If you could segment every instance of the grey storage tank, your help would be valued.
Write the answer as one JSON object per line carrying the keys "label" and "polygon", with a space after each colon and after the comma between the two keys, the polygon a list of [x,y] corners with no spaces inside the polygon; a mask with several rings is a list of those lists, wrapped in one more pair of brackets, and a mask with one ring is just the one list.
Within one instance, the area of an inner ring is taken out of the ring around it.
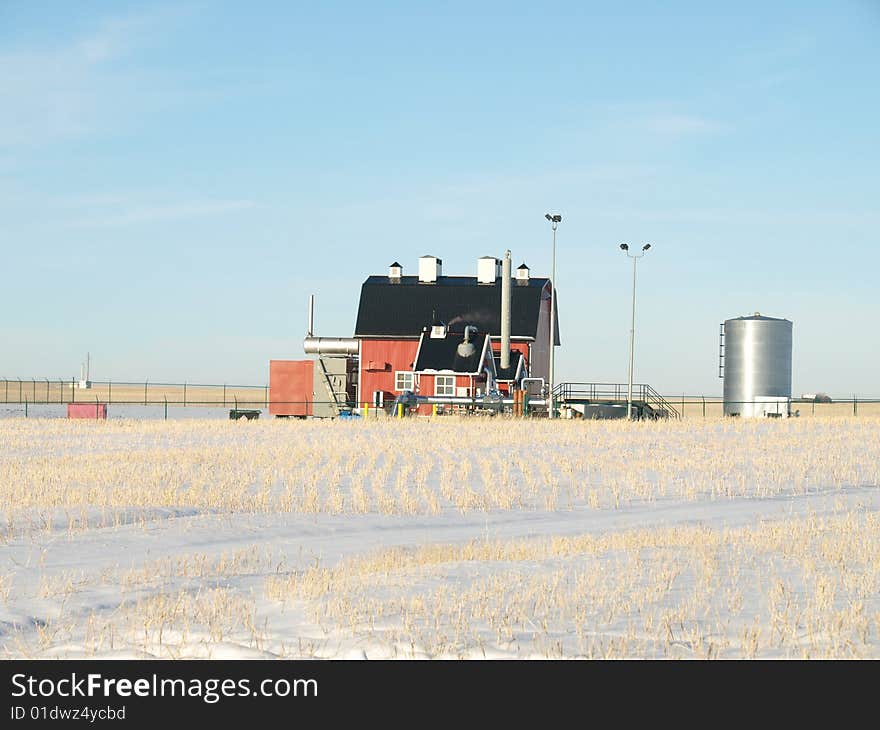
{"label": "grey storage tank", "polygon": [[726,416],[761,417],[788,417],[790,413],[792,366],[792,321],[764,316],[757,312],[755,314],[726,320],[721,326],[721,337],[719,374],[723,379],[723,411]]}

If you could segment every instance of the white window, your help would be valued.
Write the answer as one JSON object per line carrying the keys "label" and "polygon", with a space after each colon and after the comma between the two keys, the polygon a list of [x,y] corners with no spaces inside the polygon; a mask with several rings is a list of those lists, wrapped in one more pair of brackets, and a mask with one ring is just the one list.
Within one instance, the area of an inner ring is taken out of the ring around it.
{"label": "white window", "polygon": [[455,393],[455,376],[441,376],[437,375],[435,379],[435,396],[453,396]]}
{"label": "white window", "polygon": [[395,375],[395,390],[399,392],[406,391],[414,391],[414,372],[397,371]]}

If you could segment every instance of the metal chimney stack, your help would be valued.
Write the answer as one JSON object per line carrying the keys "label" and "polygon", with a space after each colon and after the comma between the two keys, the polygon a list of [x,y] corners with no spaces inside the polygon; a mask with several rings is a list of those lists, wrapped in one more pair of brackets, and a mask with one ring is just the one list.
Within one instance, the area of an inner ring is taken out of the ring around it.
{"label": "metal chimney stack", "polygon": [[501,343],[500,364],[502,369],[508,369],[510,365],[511,312],[511,263],[510,250],[506,250],[502,264],[501,289]]}
{"label": "metal chimney stack", "polygon": [[359,345],[358,340],[351,338],[325,337],[317,337],[314,333],[314,311],[315,295],[311,294],[309,298],[308,325],[308,332],[303,342],[304,352],[308,355],[335,357],[357,355],[359,351]]}

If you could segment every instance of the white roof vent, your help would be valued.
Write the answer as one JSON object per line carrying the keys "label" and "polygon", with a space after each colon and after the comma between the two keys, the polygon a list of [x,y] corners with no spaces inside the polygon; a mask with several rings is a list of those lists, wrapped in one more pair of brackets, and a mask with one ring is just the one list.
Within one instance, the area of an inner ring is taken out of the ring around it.
{"label": "white roof vent", "polygon": [[395,282],[399,282],[402,276],[402,266],[396,261],[389,266],[389,271],[388,275],[389,279]]}
{"label": "white roof vent", "polygon": [[494,284],[501,275],[501,260],[490,256],[482,256],[477,261],[477,275],[478,283],[483,284]]}
{"label": "white roof vent", "polygon": [[442,275],[442,260],[432,255],[426,255],[419,258],[419,281],[423,283],[435,283]]}
{"label": "white roof vent", "polygon": [[515,279],[518,285],[523,285],[529,282],[530,275],[530,271],[528,266],[524,263],[516,269]]}
{"label": "white roof vent", "polygon": [[473,342],[470,341],[470,336],[471,332],[477,333],[477,328],[473,326],[466,326],[464,330],[464,337],[462,342],[457,347],[457,353],[459,357],[468,358],[472,357],[477,352],[476,347]]}

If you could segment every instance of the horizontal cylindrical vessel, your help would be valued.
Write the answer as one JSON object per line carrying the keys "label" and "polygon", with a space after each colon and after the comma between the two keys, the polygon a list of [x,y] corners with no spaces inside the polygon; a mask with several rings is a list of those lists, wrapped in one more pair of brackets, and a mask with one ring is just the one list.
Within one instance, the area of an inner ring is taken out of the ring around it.
{"label": "horizontal cylindrical vessel", "polygon": [[724,324],[724,373],[723,393],[724,415],[757,416],[788,416],[791,393],[792,367],[792,321],[764,316],[757,314],[726,320]]}
{"label": "horizontal cylindrical vessel", "polygon": [[358,340],[354,338],[312,337],[306,337],[303,344],[305,353],[311,355],[340,356],[354,355],[358,354]]}

